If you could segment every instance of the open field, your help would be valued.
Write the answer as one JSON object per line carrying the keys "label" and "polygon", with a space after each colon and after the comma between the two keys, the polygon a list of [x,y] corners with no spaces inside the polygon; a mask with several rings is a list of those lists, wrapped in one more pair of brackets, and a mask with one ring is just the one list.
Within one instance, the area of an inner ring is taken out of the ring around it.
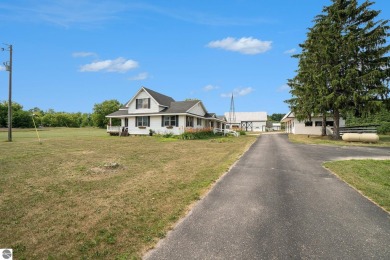
{"label": "open field", "polygon": [[323,165],[329,169],[346,182],[358,190],[388,211],[390,213],[390,160],[385,160],[381,161],[375,160],[352,160],[348,161],[327,162]]}
{"label": "open field", "polygon": [[296,143],[315,144],[335,145],[342,146],[367,146],[386,147],[390,147],[390,135],[379,135],[380,138],[378,143],[374,143],[352,142],[346,142],[342,140],[331,140],[330,137],[326,136],[322,137],[323,136],[303,135],[299,135],[289,134],[289,140]]}
{"label": "open field", "polygon": [[14,143],[7,142],[7,133],[1,130],[0,135],[0,248],[13,248],[15,259],[116,259],[139,258],[144,250],[154,245],[186,211],[191,203],[199,199],[215,180],[225,172],[254,141],[256,137],[248,136],[189,141],[151,137],[110,137],[102,129],[68,129],[50,129],[39,132],[43,144],[38,143],[35,131],[15,131],[13,135]]}

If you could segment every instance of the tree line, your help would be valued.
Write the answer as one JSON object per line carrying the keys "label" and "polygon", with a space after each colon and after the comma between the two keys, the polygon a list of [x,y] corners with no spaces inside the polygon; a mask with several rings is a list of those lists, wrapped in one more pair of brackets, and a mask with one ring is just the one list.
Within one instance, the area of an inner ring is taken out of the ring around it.
{"label": "tree line", "polygon": [[[292,56],[299,60],[295,77],[287,81],[291,89],[292,98],[286,101],[298,119],[311,121],[311,116],[321,114],[324,122],[327,117],[334,117],[334,138],[339,138],[339,117],[362,118],[360,117],[371,118],[376,114],[390,107],[389,101],[390,61],[388,54],[390,46],[386,44],[386,40],[390,36],[389,32],[388,20],[376,20],[380,11],[370,9],[374,2],[366,1],[359,5],[357,0],[332,0],[332,4],[323,8],[322,13],[314,18],[314,27],[309,28],[306,40],[300,45],[302,53]],[[322,134],[326,135],[325,123],[323,122]]]}
{"label": "tree line", "polygon": [[376,125],[377,127],[377,132],[380,134],[389,134],[390,132],[390,111],[383,107],[381,110],[376,113],[368,115],[362,116],[357,117],[352,113],[347,114],[346,121],[346,125],[349,126],[355,126]]}
{"label": "tree line", "polygon": [[[12,101],[12,126],[16,128],[30,128],[34,127],[34,121],[37,127],[99,127],[104,128],[108,123],[108,119],[104,116],[118,110],[121,106],[120,102],[116,100],[107,100],[103,102],[95,104],[93,109],[93,113],[83,113],[79,112],[75,113],[63,112],[57,112],[52,109],[45,111],[37,107],[28,110],[24,110],[23,105]],[[0,128],[4,127],[8,127],[8,102],[4,101],[0,103]],[[112,124],[118,124],[119,122],[114,120]]]}

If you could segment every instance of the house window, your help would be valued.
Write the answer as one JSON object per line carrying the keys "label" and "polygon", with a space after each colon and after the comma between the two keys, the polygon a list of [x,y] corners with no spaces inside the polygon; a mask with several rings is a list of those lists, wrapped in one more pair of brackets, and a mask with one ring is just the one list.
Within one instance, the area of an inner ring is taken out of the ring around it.
{"label": "house window", "polygon": [[166,126],[177,126],[177,116],[163,116],[163,124],[161,125]]}
{"label": "house window", "polygon": [[202,124],[202,119],[201,118],[197,118],[197,126],[201,126]]}
{"label": "house window", "polygon": [[306,121],[305,123],[305,127],[308,127],[311,126],[309,127],[313,126],[313,122],[311,121]]}
{"label": "house window", "polygon": [[150,108],[150,98],[145,98],[141,99],[136,99],[136,109],[146,109]]}
{"label": "house window", "polygon": [[194,118],[189,116],[187,116],[186,119],[186,127],[193,127],[194,125]]}
{"label": "house window", "polygon": [[150,117],[146,116],[139,116],[141,117],[136,117],[136,126],[139,127],[145,127],[150,126]]}
{"label": "house window", "polygon": [[315,121],[315,126],[317,127],[318,126],[322,126],[322,121]]}
{"label": "house window", "polygon": [[333,128],[334,124],[334,121],[326,121],[326,126],[332,126]]}

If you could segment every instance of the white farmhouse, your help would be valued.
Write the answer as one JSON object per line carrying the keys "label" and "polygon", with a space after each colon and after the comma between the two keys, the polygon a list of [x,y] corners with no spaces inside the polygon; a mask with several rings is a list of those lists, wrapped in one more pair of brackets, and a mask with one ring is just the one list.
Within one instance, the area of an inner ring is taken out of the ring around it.
{"label": "white farmhouse", "polygon": [[[175,135],[182,134],[186,129],[217,128],[225,129],[226,120],[222,117],[218,117],[213,113],[208,113],[202,102],[198,100],[184,101],[176,101],[171,97],[159,93],[145,87],[141,87],[135,95],[121,108],[117,111],[106,116],[111,121],[107,127],[107,132],[111,134],[125,133],[139,135],[145,135],[149,134],[151,130],[160,134],[171,133]],[[111,126],[112,118],[116,118],[121,120],[121,126]]]}
{"label": "white farmhouse", "polygon": [[233,116],[230,112],[225,112],[225,117],[227,121],[226,128],[233,129],[235,129],[239,128],[245,131],[257,131],[262,132],[266,131],[267,113],[265,112],[235,112]]}
{"label": "white farmhouse", "polygon": [[[322,116],[320,115],[311,117],[311,121],[300,121],[295,117],[294,113],[290,111],[282,118],[281,122],[285,122],[285,132],[294,134],[317,135],[321,135],[322,123]],[[326,117],[326,127],[327,135],[332,135],[332,130],[334,123],[333,117]],[[340,118],[339,126],[344,128],[345,124],[345,119]]]}

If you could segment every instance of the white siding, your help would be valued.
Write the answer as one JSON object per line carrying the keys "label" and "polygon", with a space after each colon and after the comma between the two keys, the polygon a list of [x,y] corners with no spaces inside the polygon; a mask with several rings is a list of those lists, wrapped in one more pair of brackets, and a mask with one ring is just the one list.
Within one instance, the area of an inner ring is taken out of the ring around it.
{"label": "white siding", "polygon": [[253,131],[259,132],[257,131],[260,131],[261,132],[266,130],[266,122],[253,122]]}
{"label": "white siding", "polygon": [[[305,122],[303,121],[299,121],[295,118],[291,118],[291,120],[287,121],[286,124],[286,132],[289,133],[297,134],[312,135],[321,135],[322,126],[315,126],[315,122],[318,121],[322,121],[322,118],[312,118],[313,125],[311,126],[305,126]],[[341,127],[345,126],[345,120],[341,118],[339,123]],[[333,121],[333,118],[329,117],[331,118],[327,118],[327,121]],[[333,134],[331,132],[327,130],[327,134],[329,135]]]}
{"label": "white siding", "polygon": [[[173,133],[174,135],[178,135],[184,132],[184,128],[183,123],[185,126],[185,116],[179,116],[179,127],[174,127],[170,129],[171,128],[163,127],[161,125],[161,120],[162,120],[160,115],[156,116],[150,116],[150,127],[142,128],[135,126],[136,118],[134,117],[129,117],[128,122],[128,131],[130,135],[149,135],[149,132],[151,128],[156,134],[160,134]],[[124,119],[122,119],[122,126],[124,126]]]}
{"label": "white siding", "polygon": [[186,115],[179,115],[179,128],[180,128],[184,129],[186,126]]}
{"label": "white siding", "polygon": [[202,106],[200,102],[199,102],[187,112],[189,112],[189,113],[201,116],[204,116],[206,113]]}
{"label": "white siding", "polygon": [[[158,112],[161,110],[158,104],[148,93],[143,90],[137,95],[136,95],[130,103],[128,107],[129,114],[130,113],[153,113]],[[144,98],[150,98],[150,103],[151,101],[150,108],[151,109],[136,109],[136,100],[138,99],[142,99]]]}
{"label": "white siding", "polygon": [[[266,122],[264,121],[252,122],[254,121],[246,121],[244,122],[237,123],[235,124],[231,124],[234,126],[233,129],[236,125],[239,128],[241,128],[242,124],[243,123],[248,124],[248,126],[247,128],[244,124],[244,127],[242,127],[243,130],[246,131],[262,132],[266,131]],[[231,128],[230,124],[225,124]]]}
{"label": "white siding", "polygon": [[[205,120],[201,118],[194,118],[194,128],[205,128]],[[198,123],[198,120],[200,120],[200,125],[196,124]]]}
{"label": "white siding", "polygon": [[135,128],[136,117],[135,119],[135,117],[131,117],[129,118],[128,119],[128,125],[129,129],[130,127]]}

